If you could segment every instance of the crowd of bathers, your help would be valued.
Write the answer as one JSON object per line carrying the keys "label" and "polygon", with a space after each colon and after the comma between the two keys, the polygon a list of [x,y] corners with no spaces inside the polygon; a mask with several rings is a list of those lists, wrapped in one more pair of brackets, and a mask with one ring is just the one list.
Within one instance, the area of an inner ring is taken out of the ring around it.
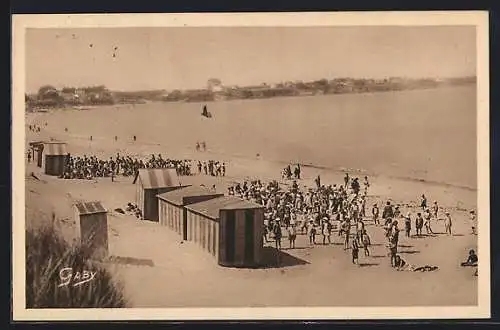
{"label": "crowd of bathers", "polygon": [[[363,182],[364,190],[360,186],[359,179],[350,177],[346,174],[343,184],[323,185],[319,176],[315,180],[315,187],[300,186],[295,178],[291,183],[280,184],[276,181],[264,183],[259,180],[236,183],[228,188],[228,194],[233,195],[263,205],[265,210],[264,217],[263,239],[266,243],[274,241],[275,247],[281,249],[281,242],[283,237],[287,237],[289,242],[289,248],[295,248],[295,242],[298,232],[307,235],[310,246],[318,244],[331,244],[334,238],[333,233],[342,240],[345,252],[350,250],[353,264],[359,264],[359,250],[363,251],[365,256],[370,256],[371,239],[365,225],[365,221],[373,221],[373,225],[382,227],[385,232],[386,243],[391,266],[397,269],[402,269],[408,266],[398,253],[398,247],[401,221],[404,225],[404,231],[407,237],[421,236],[423,226],[429,234],[433,233],[430,223],[444,213],[443,219],[446,233],[451,235],[451,217],[449,212],[444,212],[435,200],[431,209],[427,205],[427,198],[422,194],[420,206],[422,211],[417,210],[413,220],[410,211],[404,215],[399,206],[387,200],[380,213],[378,203],[372,204],[371,210],[367,209],[367,198],[370,184],[366,175]],[[412,267],[411,270],[426,271],[437,270],[435,266]],[[475,211],[470,211],[473,235],[475,232]],[[321,241],[317,243],[317,236],[322,237]],[[415,227],[411,226],[414,219]]]}
{"label": "crowd of bathers", "polygon": [[[61,177],[65,179],[93,179],[99,177],[109,177],[113,178],[116,176],[135,176],[139,169],[168,168],[172,168],[176,169],[177,174],[181,176],[189,176],[194,174],[192,167],[192,161],[188,159],[180,160],[161,157],[161,154],[155,155],[153,154],[144,160],[134,157],[117,154],[116,157],[111,157],[108,159],[100,159],[95,156],[86,156],[88,155],[78,156],[68,155],[64,173]],[[205,174],[216,175],[225,175],[225,162],[222,166],[220,161],[208,160],[210,161],[198,161],[198,173],[203,173],[203,168]]]}

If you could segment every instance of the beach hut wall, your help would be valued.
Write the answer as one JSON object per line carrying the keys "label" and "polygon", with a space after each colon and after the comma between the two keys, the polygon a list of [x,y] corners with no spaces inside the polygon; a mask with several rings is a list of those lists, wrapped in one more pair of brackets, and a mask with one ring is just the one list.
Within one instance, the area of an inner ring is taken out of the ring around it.
{"label": "beach hut wall", "polygon": [[99,258],[105,258],[108,254],[108,239],[107,216],[107,210],[103,207],[101,203],[96,201],[97,202],[79,202],[74,205],[75,213],[76,230],[77,238],[85,249],[94,257]]}
{"label": "beach hut wall", "polygon": [[162,168],[160,169],[140,169],[138,174],[136,200],[137,204],[142,213],[144,219],[155,221],[159,221],[159,204],[157,200],[157,195],[183,187],[180,183],[179,178],[175,169],[166,169]]}
{"label": "beach hut wall", "polygon": [[185,206],[223,196],[223,194],[214,192],[215,191],[199,186],[188,186],[171,191],[158,195],[159,211],[159,220],[160,224],[168,227],[176,232],[181,236],[183,240],[187,240],[188,230],[187,231],[188,226],[187,211]]}
{"label": "beach hut wall", "polygon": [[188,228],[187,239],[196,243],[216,257],[217,262],[223,266],[246,267],[252,267],[260,265],[262,261],[263,239],[262,235],[264,216],[264,210],[261,205],[231,196],[223,196],[199,203],[186,206],[188,211],[187,216]]}
{"label": "beach hut wall", "polygon": [[62,175],[65,171],[68,158],[66,143],[61,142],[47,143],[44,143],[42,151],[44,156],[45,174],[49,175],[58,176]]}

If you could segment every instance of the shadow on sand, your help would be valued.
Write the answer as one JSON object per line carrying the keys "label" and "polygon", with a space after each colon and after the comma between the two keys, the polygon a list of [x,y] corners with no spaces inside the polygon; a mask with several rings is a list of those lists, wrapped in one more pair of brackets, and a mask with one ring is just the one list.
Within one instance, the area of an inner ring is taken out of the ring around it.
{"label": "shadow on sand", "polygon": [[372,255],[369,257],[374,258],[385,258],[388,256],[384,255]]}
{"label": "shadow on sand", "polygon": [[154,267],[154,263],[152,260],[148,259],[144,259],[129,257],[114,256],[110,256],[107,260],[107,262],[116,264],[120,264],[138,266],[145,266]]}
{"label": "shadow on sand", "polygon": [[273,247],[264,247],[263,254],[263,264],[258,268],[281,268],[293,266],[304,265],[309,264],[309,262],[291,255],[287,253],[282,250],[277,250]]}
{"label": "shadow on sand", "polygon": [[404,254],[415,254],[420,253],[420,251],[414,250],[408,250],[404,251],[400,251],[399,253]]}
{"label": "shadow on sand", "polygon": [[378,263],[359,263],[359,267],[368,267],[377,266],[380,264]]}

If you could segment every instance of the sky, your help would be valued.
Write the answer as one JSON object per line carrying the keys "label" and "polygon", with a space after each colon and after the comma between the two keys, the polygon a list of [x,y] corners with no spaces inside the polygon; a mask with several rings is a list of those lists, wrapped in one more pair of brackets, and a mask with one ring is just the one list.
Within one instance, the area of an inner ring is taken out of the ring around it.
{"label": "sky", "polygon": [[476,45],[475,28],[470,26],[403,27],[377,26],[357,27],[161,27],[137,28],[27,29],[26,34],[26,92],[36,92],[40,86],[49,84],[59,88],[66,86],[104,85],[113,90],[136,90],[205,88],[209,78],[220,78],[224,85],[251,85],[300,80],[306,81],[324,78],[331,79],[342,77],[364,78],[407,77],[443,77],[474,76],[476,72]]}

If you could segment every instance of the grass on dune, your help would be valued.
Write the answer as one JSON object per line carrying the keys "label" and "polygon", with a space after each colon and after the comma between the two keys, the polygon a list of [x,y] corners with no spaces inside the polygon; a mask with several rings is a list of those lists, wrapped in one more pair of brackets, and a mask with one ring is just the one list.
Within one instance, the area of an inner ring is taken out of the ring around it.
{"label": "grass on dune", "polygon": [[[68,244],[53,226],[48,225],[35,229],[27,229],[26,234],[26,308],[114,308],[127,307],[127,302],[121,284],[114,280],[110,272],[100,264],[90,259],[85,248],[77,244]],[[71,281],[68,285],[60,286],[61,282],[60,273],[63,268],[71,268],[74,275],[85,270],[95,272],[95,279],[80,285],[74,285],[79,281]]]}

